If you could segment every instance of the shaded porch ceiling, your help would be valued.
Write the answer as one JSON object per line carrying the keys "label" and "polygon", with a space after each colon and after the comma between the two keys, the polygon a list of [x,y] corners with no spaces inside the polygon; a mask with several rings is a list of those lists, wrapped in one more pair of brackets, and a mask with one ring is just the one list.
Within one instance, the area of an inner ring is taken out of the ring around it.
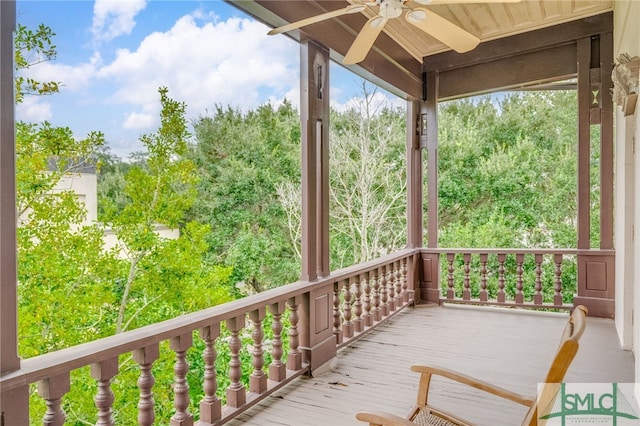
{"label": "shaded porch ceiling", "polygon": [[[493,61],[525,51],[530,52],[553,45],[559,46],[581,37],[600,34],[610,30],[613,0],[523,0],[517,3],[475,3],[425,6],[434,12],[479,38],[481,44],[470,52],[461,54],[454,52],[445,45],[402,19],[391,19],[384,28],[365,60],[348,68],[359,75],[404,98],[422,98],[423,72],[463,68],[482,62]],[[270,26],[275,27],[330,11],[340,9],[357,2],[352,0],[228,0],[234,5]],[[340,63],[359,32],[369,18],[375,15],[378,7],[369,7],[363,12],[345,15],[310,25],[287,33],[296,40],[312,39],[329,48],[332,59]],[[505,88],[522,87],[572,77],[573,73],[565,74],[558,68],[560,74],[552,78],[516,76],[488,83],[483,87],[463,87],[440,95],[441,100]],[[568,51],[556,51],[557,58],[566,57],[566,62],[574,61],[576,56]],[[510,67],[519,65],[512,60],[501,70],[504,75],[513,72]],[[497,67],[483,71],[496,74]],[[525,67],[536,62],[532,60],[520,65]]]}

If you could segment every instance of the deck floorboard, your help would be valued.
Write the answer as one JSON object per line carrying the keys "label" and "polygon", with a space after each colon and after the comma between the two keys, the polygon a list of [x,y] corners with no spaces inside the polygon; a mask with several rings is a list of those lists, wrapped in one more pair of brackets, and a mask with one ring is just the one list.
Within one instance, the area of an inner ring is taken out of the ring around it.
{"label": "deck floorboard", "polygon": [[[357,411],[382,410],[404,416],[415,401],[418,377],[408,369],[415,363],[433,364],[451,368],[526,395],[535,395],[537,383],[543,380],[568,315],[492,308],[475,308],[460,306],[408,308],[357,341],[340,350],[331,370],[317,377],[299,378],[227,424],[234,425],[364,425],[355,419]],[[634,381],[632,352],[621,350],[613,321],[589,318],[579,352],[566,377],[567,382],[610,382],[625,383]],[[433,380],[431,403],[482,425],[493,426],[518,426],[527,408],[494,397],[490,397],[458,384]]]}

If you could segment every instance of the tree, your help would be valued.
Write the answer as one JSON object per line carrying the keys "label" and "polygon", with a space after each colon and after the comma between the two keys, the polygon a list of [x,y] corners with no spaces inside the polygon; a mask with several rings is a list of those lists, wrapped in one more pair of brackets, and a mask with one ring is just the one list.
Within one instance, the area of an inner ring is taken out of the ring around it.
{"label": "tree", "polygon": [[[344,112],[331,111],[330,148],[330,244],[331,268],[335,269],[365,261],[397,249],[406,243],[405,216],[406,187],[404,150],[405,130],[404,112],[391,107],[380,97],[375,89],[363,82],[360,98],[356,99],[353,107]],[[286,214],[284,218],[296,257],[300,259],[301,219],[301,194],[300,181],[281,181],[275,189]]]}
{"label": "tree", "polygon": [[[201,255],[208,250],[205,238],[210,229],[206,226],[185,221],[184,213],[193,201],[193,167],[181,156],[186,151],[184,105],[169,99],[161,89],[163,108],[161,129],[156,133],[142,138],[151,151],[131,170],[109,154],[102,133],[94,132],[78,140],[67,127],[54,127],[49,123],[33,124],[20,122],[16,124],[16,151],[17,205],[20,218],[18,229],[18,283],[20,356],[28,357],[68,347],[111,334],[115,331],[163,320],[184,313],[209,307],[229,300],[228,285],[231,272],[229,268],[204,263]],[[84,205],[73,192],[57,190],[60,182],[76,179],[81,172],[100,169],[100,162],[109,174],[118,176],[102,193],[101,200],[113,199],[102,214],[117,226],[121,240],[128,242],[127,250],[134,248],[128,262],[119,259],[115,251],[103,251],[104,228],[99,223],[87,223]],[[41,61],[55,59],[54,32],[42,25],[35,33],[20,25],[15,41],[17,73]],[[64,403],[71,422],[85,424],[94,422],[96,383],[83,369],[72,372],[73,386]],[[122,379],[113,383],[114,391],[128,402],[137,397],[136,379],[139,374],[131,360],[124,359],[120,365]],[[40,95],[56,93],[59,87],[58,83],[43,83],[19,76],[16,80],[16,102],[22,102],[26,94]],[[148,231],[158,222],[181,229],[180,239],[163,240]],[[163,367],[158,379],[170,381],[172,360],[167,349],[156,365]],[[44,401],[33,392],[30,406],[32,419],[41,419],[45,410]],[[135,417],[135,405],[123,403],[124,409],[116,416],[124,422]],[[116,190],[125,180],[127,192],[123,195]],[[122,297],[128,284],[129,298]]]}
{"label": "tree", "polygon": [[453,247],[576,247],[576,182],[577,146],[575,130],[577,119],[575,92],[552,91],[511,94],[499,100],[488,97],[455,101],[442,104],[439,110],[439,184],[440,246]]}
{"label": "tree", "polygon": [[[440,221],[439,244],[443,247],[513,247],[532,248],[576,247],[577,241],[576,173],[577,157],[577,104],[576,93],[572,91],[547,91],[509,94],[501,98],[484,97],[443,103],[439,110],[439,177]],[[568,302],[572,297],[576,282],[576,262],[567,259],[562,276],[564,292]],[[543,288],[551,287],[554,265],[542,265],[550,271],[543,274]],[[598,174],[597,149],[592,148],[592,177]],[[506,266],[509,276],[515,276],[515,258],[509,257]],[[532,258],[527,258],[524,268],[532,274],[535,269]],[[597,202],[592,204],[592,219],[598,221]],[[495,283],[495,275],[489,274],[489,292]],[[488,270],[496,271],[497,263],[493,258]],[[458,258],[456,270],[462,271],[462,259]],[[472,260],[472,269],[480,268],[477,260]],[[507,284],[507,291],[515,292],[515,285]],[[535,276],[524,276],[525,280],[535,281]],[[597,224],[592,226],[592,232],[598,229]]]}
{"label": "tree", "polygon": [[333,113],[330,148],[330,221],[334,267],[342,267],[363,262],[398,249],[406,244],[406,213],[405,142],[405,123],[403,111],[391,108],[386,102],[380,101],[375,88],[363,83],[360,97],[353,108],[341,114]]}
{"label": "tree", "polygon": [[[38,64],[55,59],[57,54],[56,47],[53,43],[53,38],[55,34],[52,29],[42,24],[35,31],[30,29],[18,23],[14,38],[14,64],[16,71],[20,71],[28,69]],[[52,81],[50,82],[41,82],[31,78],[18,75],[15,80],[16,103],[22,102],[25,94],[32,94],[43,95],[57,93],[59,90],[60,83]]]}
{"label": "tree", "polygon": [[[106,335],[108,329],[97,324],[109,320],[111,295],[109,278],[116,268],[116,261],[112,253],[103,252],[102,230],[97,224],[87,224],[85,207],[71,190],[54,190],[61,180],[73,181],[82,171],[96,166],[96,154],[104,144],[103,134],[93,131],[85,139],[76,139],[69,128],[53,126],[47,122],[36,124],[17,122],[16,128],[16,202],[19,221],[17,232],[18,259],[19,335],[19,351],[22,356],[33,356]],[[54,82],[44,83],[19,75],[23,70],[42,62],[55,58],[55,47],[52,42],[53,32],[43,24],[34,32],[19,24],[15,39],[16,103],[22,102],[25,94],[43,95],[56,93],[60,86]],[[77,317],[76,306],[85,306],[85,315]],[[76,324],[72,329],[67,325],[71,323]],[[101,303],[90,303],[99,299]]]}
{"label": "tree", "polygon": [[292,282],[299,277],[299,259],[295,255],[295,248],[290,241],[285,213],[278,200],[277,189],[283,182],[300,182],[299,159],[300,127],[298,113],[288,101],[278,107],[268,104],[246,113],[229,108],[216,107],[214,115],[200,117],[194,124],[196,139],[192,154],[201,178],[198,188],[198,196],[191,213],[192,219],[210,224],[212,231],[209,240],[211,246],[210,257],[233,268],[233,280],[244,284],[248,292],[255,292]]}
{"label": "tree", "polygon": [[117,211],[122,211],[129,201],[125,192],[126,181],[125,176],[131,168],[136,162],[130,157],[130,162],[124,162],[118,157],[110,153],[107,146],[102,151],[98,153],[99,171],[97,185],[97,194],[100,201],[98,204],[98,220],[104,223],[104,218],[106,213],[106,209],[111,209]]}
{"label": "tree", "polygon": [[[135,325],[137,326],[157,321],[159,316],[148,311],[166,311],[170,305],[169,316],[192,310],[194,306],[178,306],[174,303],[166,303],[171,299],[184,302],[186,298],[174,297],[182,291],[193,291],[195,287],[204,292],[200,297],[209,300],[210,306],[228,300],[221,288],[206,290],[206,282],[212,279],[215,269],[206,267],[202,262],[202,256],[208,248],[204,239],[209,227],[193,222],[185,222],[185,215],[195,201],[197,179],[194,164],[185,157],[189,135],[185,116],[185,104],[169,98],[167,88],[160,88],[161,123],[157,133],[143,135],[140,139],[147,151],[143,162],[132,166],[125,176],[125,197],[117,202],[105,199],[104,219],[109,224],[120,243],[119,247],[126,256],[126,271],[117,290],[119,305],[115,328],[117,334]],[[180,229],[180,236],[174,240],[161,238],[156,231],[157,225],[164,225],[171,229]],[[143,311],[147,311],[146,318],[138,318]]]}

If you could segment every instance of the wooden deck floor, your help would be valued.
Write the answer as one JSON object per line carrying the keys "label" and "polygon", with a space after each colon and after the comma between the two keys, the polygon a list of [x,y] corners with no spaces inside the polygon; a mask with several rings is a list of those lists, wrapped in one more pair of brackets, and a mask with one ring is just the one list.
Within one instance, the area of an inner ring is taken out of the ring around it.
{"label": "wooden deck floor", "polygon": [[[233,425],[365,425],[354,418],[357,411],[364,410],[382,410],[404,416],[415,401],[418,375],[409,371],[409,365],[416,363],[433,364],[451,368],[528,395],[535,395],[537,383],[543,379],[567,318],[566,314],[540,313],[489,308],[446,307],[421,307],[405,310],[360,340],[341,350],[331,371],[317,377],[298,379],[229,423]],[[633,354],[620,348],[613,321],[589,318],[587,328],[578,354],[566,377],[566,382],[634,382]],[[442,408],[451,410],[481,425],[494,426],[519,425],[526,411],[523,407],[479,394],[475,391],[450,382],[437,382],[433,380],[432,389],[441,389],[429,399]]]}

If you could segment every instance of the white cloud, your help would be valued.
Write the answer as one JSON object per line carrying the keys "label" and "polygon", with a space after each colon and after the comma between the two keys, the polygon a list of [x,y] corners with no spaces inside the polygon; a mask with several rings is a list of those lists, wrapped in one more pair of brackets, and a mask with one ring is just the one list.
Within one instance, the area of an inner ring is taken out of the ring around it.
{"label": "white cloud", "polygon": [[[393,108],[406,108],[406,101],[399,97],[392,95],[388,95],[379,91],[376,91],[370,100],[369,109],[374,113],[380,112],[384,107]],[[362,96],[354,96],[343,103],[331,102],[332,107],[338,111],[343,112],[352,109],[359,111],[365,110],[365,98]]]}
{"label": "white cloud", "polygon": [[125,34],[130,34],[135,26],[135,16],[146,7],[146,0],[96,0],[94,5],[92,29],[91,30],[96,41],[108,41]]}
{"label": "white cloud", "polygon": [[21,70],[20,74],[42,82],[47,81],[53,81],[61,83],[61,91],[76,91],[84,89],[90,86],[102,62],[100,54],[96,51],[88,62],[75,65],[70,65],[54,62],[43,62],[32,68]]}
{"label": "white cloud", "polygon": [[[75,119],[82,121],[85,127],[103,131],[110,143],[120,146],[123,152],[136,147],[139,133],[153,131],[159,124],[159,100],[158,87],[168,87],[170,97],[187,104],[187,119],[194,119],[217,105],[237,107],[246,111],[268,101],[278,105],[285,96],[297,106],[299,99],[299,60],[297,44],[283,36],[267,37],[268,27],[249,19],[231,18],[223,22],[214,14],[197,11],[178,19],[169,31],[151,33],[133,48],[117,50],[114,58],[107,63],[97,50],[87,62],[73,65],[65,64],[57,61],[44,63],[22,73],[39,81],[62,81],[61,91],[65,94],[74,92],[73,104],[64,112],[40,101],[22,105],[20,109],[21,118],[31,121],[46,119],[65,119],[64,115],[76,108]],[[94,9],[94,30],[101,27],[104,35],[114,35],[132,27],[134,17],[144,6],[144,1],[108,2],[97,0]]]}
{"label": "white cloud", "polygon": [[223,22],[213,22],[211,17],[199,26],[196,15],[186,15],[178,20],[170,30],[164,33],[156,32],[147,36],[135,50],[121,49],[117,52],[114,61],[100,69],[98,76],[115,84],[118,88],[108,101],[113,103],[134,105],[139,108],[151,104],[157,104],[159,97],[157,89],[162,86],[169,87],[169,97],[185,102],[192,118],[217,104],[248,108],[258,106],[266,96],[260,94],[266,91],[278,98],[298,90],[298,57],[296,44],[284,37],[268,37],[266,26],[248,19],[232,18]]}
{"label": "white cloud", "polygon": [[52,119],[51,104],[43,99],[45,98],[41,96],[32,96],[28,95],[24,97],[23,102],[16,106],[16,119],[20,121],[29,122],[40,122]]}
{"label": "white cloud", "polygon": [[123,125],[123,128],[128,129],[132,129],[147,130],[152,128],[154,124],[158,121],[157,114],[141,113],[135,112],[131,112],[126,118]]}
{"label": "white cloud", "polygon": [[301,85],[297,84],[281,97],[269,96],[268,102],[275,106],[276,108],[282,105],[285,99],[295,107],[299,110],[300,102],[300,86]]}
{"label": "white cloud", "polygon": [[[169,31],[151,33],[133,48],[117,50],[114,58],[106,61],[97,50],[87,62],[73,65],[65,64],[58,61],[41,64],[23,73],[40,81],[61,81],[63,94],[74,93],[67,100],[73,103],[64,109],[52,106],[42,100],[35,100],[18,107],[21,119],[38,122],[44,119],[63,120],[72,127],[86,128],[103,131],[110,144],[121,155],[128,151],[140,148],[137,139],[140,133],[154,131],[159,123],[159,87],[167,86],[170,97],[187,104],[187,119],[193,119],[214,109],[215,105],[230,106],[248,110],[267,102],[279,105],[285,97],[295,105],[299,105],[299,49],[296,43],[284,36],[267,36],[268,28],[261,23],[236,17],[222,21],[214,14],[197,11],[178,19]],[[110,1],[97,0],[94,9],[94,33],[103,35],[103,39],[130,31],[137,13],[144,8],[144,1]],[[73,120],[81,122],[80,126],[71,122]]]}

